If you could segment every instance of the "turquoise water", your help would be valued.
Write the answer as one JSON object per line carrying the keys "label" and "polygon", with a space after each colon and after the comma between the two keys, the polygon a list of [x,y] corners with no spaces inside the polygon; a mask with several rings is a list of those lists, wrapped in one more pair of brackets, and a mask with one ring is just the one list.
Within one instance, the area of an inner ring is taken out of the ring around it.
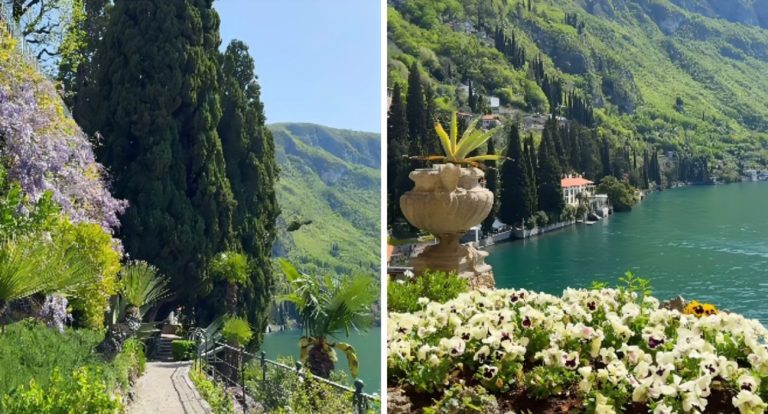
{"label": "turquoise water", "polygon": [[566,287],[588,287],[593,280],[613,282],[628,270],[638,276],[650,279],[656,298],[665,299],[681,295],[685,298],[714,303],[721,308],[741,313],[768,325],[768,183],[742,183],[718,186],[695,186],[653,193],[629,213],[618,213],[593,225],[578,225],[524,241],[505,242],[489,248],[490,256],[487,261],[494,269],[497,287],[524,288],[558,294]]}
{"label": "turquoise water", "polygon": [[[359,374],[365,385],[364,392],[369,393],[380,393],[381,375],[381,327],[370,328],[367,333],[361,334],[351,332],[349,338],[340,337],[334,340],[350,343],[357,352],[360,365]],[[297,360],[299,356],[299,340],[302,332],[296,330],[278,332],[266,335],[262,348],[266,353],[268,358],[273,360],[280,356],[292,356]],[[342,369],[349,374],[346,358],[343,353],[338,352],[339,360],[336,365],[336,369]]]}

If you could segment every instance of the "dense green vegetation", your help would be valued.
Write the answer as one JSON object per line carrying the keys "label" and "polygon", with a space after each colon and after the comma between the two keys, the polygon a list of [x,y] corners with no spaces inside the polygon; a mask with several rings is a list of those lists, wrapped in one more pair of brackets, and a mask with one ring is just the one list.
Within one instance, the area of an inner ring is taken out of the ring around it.
{"label": "dense green vegetation", "polygon": [[[669,184],[673,181],[706,182],[713,175],[724,181],[736,180],[744,168],[764,166],[768,160],[768,136],[764,133],[767,116],[768,90],[760,74],[768,70],[768,31],[758,27],[716,19],[723,13],[729,19],[757,25],[759,17],[738,19],[739,14],[704,1],[684,2],[686,10],[666,0],[648,2],[614,1],[609,4],[566,0],[444,1],[418,1],[392,2],[388,11],[388,83],[403,88],[413,83],[413,69],[417,67],[425,85],[419,88],[432,91],[435,106],[442,111],[457,109],[481,114],[489,110],[481,97],[497,96],[508,112],[506,118],[522,123],[538,136],[544,122],[529,114],[536,112],[553,113],[591,130],[576,133],[594,149],[593,171],[578,169],[594,181],[604,175],[627,176],[635,186],[644,187],[642,156],[664,158],[658,184]],[[744,1],[737,8],[752,10]]]}
{"label": "dense green vegetation", "polygon": [[388,283],[387,300],[388,312],[416,312],[424,307],[419,301],[422,297],[432,302],[443,303],[455,298],[461,293],[468,290],[468,284],[467,280],[452,273],[436,272],[428,271],[417,277],[404,280],[390,280]]}
{"label": "dense green vegetation", "polygon": [[113,413],[123,407],[122,395],[126,395],[133,380],[143,372],[145,361],[143,345],[134,339],[126,343],[123,350],[112,363],[106,364],[94,350],[103,337],[103,332],[83,329],[77,330],[67,329],[62,333],[50,329],[43,324],[31,321],[24,321],[8,326],[6,333],[0,336],[0,362],[4,368],[0,381],[0,412],[15,413],[39,413],[43,414],[64,412]]}
{"label": "dense green vegetation", "polygon": [[[257,400],[263,403],[268,412],[280,414],[285,413],[302,413],[333,414],[349,412],[352,406],[352,393],[340,390],[325,383],[313,379],[311,375],[304,379],[292,370],[288,370],[269,365],[266,370],[266,381],[263,377],[261,366],[256,360],[247,365],[245,373],[248,388]],[[343,371],[334,371],[329,378],[335,382],[350,386],[349,379]],[[295,365],[295,361],[288,356],[277,361],[291,368]],[[370,413],[378,412],[376,407],[370,407]]]}
{"label": "dense green vegetation", "polygon": [[[285,257],[305,270],[329,271],[338,274],[379,273],[380,188],[380,138],[378,134],[341,130],[310,124],[274,124],[269,127],[274,135],[277,161],[280,169],[280,177],[277,183],[277,194],[282,213],[278,221],[280,230],[274,253]],[[295,231],[285,231],[288,225],[297,221],[312,221]]]}

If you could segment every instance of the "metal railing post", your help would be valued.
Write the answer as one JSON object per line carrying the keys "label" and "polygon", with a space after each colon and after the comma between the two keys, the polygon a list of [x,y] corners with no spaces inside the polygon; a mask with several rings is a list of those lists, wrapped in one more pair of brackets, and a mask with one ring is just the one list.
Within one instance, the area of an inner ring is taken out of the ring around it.
{"label": "metal railing post", "polygon": [[261,351],[260,356],[260,360],[262,372],[262,382],[265,386],[266,384],[266,353],[263,351]]}
{"label": "metal railing post", "polygon": [[242,399],[243,411],[247,413],[247,404],[246,389],[245,378],[244,347],[241,347],[238,351],[239,356],[240,372],[240,377],[242,393]]}
{"label": "metal railing post", "polygon": [[367,400],[363,394],[364,383],[361,379],[357,379],[354,383],[355,389],[354,397],[355,413],[360,414],[364,414],[367,410]]}

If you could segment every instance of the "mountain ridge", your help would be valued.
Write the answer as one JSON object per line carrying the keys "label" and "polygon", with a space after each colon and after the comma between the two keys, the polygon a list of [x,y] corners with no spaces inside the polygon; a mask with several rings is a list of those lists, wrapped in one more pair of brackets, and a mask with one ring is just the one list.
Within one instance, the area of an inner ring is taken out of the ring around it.
{"label": "mountain ridge", "polygon": [[[273,251],[276,256],[286,257],[304,267],[304,271],[330,272],[340,274],[368,273],[378,275],[379,251],[380,138],[379,134],[333,128],[311,123],[277,123],[268,125],[274,137],[277,161],[280,169],[277,192],[282,213],[278,220],[279,234]],[[293,221],[313,221],[292,233],[284,229]]]}

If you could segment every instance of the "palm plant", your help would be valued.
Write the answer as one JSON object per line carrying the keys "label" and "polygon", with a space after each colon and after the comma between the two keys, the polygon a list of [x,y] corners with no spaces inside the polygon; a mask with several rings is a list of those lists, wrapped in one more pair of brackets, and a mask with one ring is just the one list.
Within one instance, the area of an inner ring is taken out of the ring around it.
{"label": "palm plant", "polygon": [[339,278],[328,276],[305,275],[298,272],[294,266],[285,260],[280,260],[281,267],[292,288],[292,292],[282,296],[281,301],[293,302],[298,312],[303,334],[300,340],[300,358],[314,375],[327,378],[335,366],[337,359],[335,349],[340,350],[346,355],[352,375],[356,378],[358,371],[358,362],[356,353],[353,347],[347,343],[330,341],[328,337],[334,337],[342,332],[349,337],[350,329],[366,331],[372,324],[371,306],[378,296],[374,279],[367,276],[358,276]]}
{"label": "palm plant", "polygon": [[135,335],[141,327],[141,320],[148,309],[167,296],[168,279],[160,274],[157,268],[143,261],[131,261],[124,266],[119,273],[120,279],[120,291],[119,296],[113,303],[113,323],[110,327],[105,338],[97,348],[107,360],[111,360],[122,348],[122,344],[129,338]]}
{"label": "palm plant", "polygon": [[215,257],[210,266],[211,273],[217,278],[225,280],[227,284],[226,299],[227,309],[227,313],[233,315],[237,314],[238,287],[248,282],[249,268],[248,258],[244,254],[236,252],[229,251],[221,253]]}
{"label": "palm plant", "polygon": [[40,293],[49,294],[55,292],[65,294],[69,293],[79,286],[95,281],[98,276],[98,272],[94,270],[76,248],[72,246],[56,246],[36,238],[29,238],[23,237],[13,240],[6,240],[0,243],[0,315],[2,315],[10,302]]}
{"label": "palm plant", "polygon": [[482,146],[497,133],[498,128],[496,128],[485,131],[476,128],[479,118],[474,119],[459,139],[458,133],[458,124],[456,112],[453,112],[451,120],[450,133],[446,132],[442,125],[438,122],[435,123],[435,128],[445,155],[431,155],[424,157],[414,157],[412,158],[428,161],[445,162],[457,164],[467,164],[475,166],[481,161],[501,160],[503,156],[490,154],[469,157],[469,154]]}

